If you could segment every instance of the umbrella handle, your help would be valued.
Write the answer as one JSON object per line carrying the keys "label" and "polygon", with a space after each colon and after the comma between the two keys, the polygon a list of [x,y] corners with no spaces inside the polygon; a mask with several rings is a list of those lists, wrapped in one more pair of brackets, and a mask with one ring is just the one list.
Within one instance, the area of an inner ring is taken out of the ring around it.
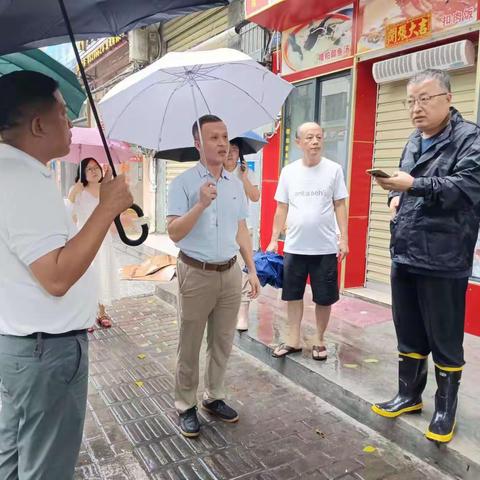
{"label": "umbrella handle", "polygon": [[[130,239],[127,235],[122,224],[119,215],[114,220],[115,225],[118,232],[119,236],[123,243],[130,246],[138,246],[142,244],[148,236],[148,226],[146,223],[142,224],[142,233],[138,239]],[[132,204],[129,208],[133,210],[137,215],[139,219],[144,216],[142,209],[136,204]]]}

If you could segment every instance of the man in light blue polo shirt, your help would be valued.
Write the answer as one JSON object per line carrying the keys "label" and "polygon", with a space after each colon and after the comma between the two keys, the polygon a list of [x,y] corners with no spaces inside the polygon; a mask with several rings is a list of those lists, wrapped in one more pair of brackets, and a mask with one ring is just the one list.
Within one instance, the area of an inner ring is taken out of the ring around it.
{"label": "man in light blue polo shirt", "polygon": [[179,343],[177,357],[175,396],[175,405],[180,417],[180,430],[185,437],[198,437],[200,430],[196,410],[199,375],[199,354],[205,328],[207,325],[207,362],[205,376],[205,390],[202,408],[226,422],[234,423],[238,420],[238,413],[225,403],[224,378],[228,359],[231,351],[241,297],[242,278],[236,255],[239,249],[249,271],[250,297],[257,298],[260,288],[253,261],[251,240],[246,223],[247,203],[242,184],[238,179],[223,168],[229,146],[227,128],[221,119],[212,115],[204,115],[192,128],[195,144],[201,158],[197,165],[182,174],[173,181],[169,189],[168,214],[168,231],[170,237],[180,249],[177,265],[177,272],[179,287]]}

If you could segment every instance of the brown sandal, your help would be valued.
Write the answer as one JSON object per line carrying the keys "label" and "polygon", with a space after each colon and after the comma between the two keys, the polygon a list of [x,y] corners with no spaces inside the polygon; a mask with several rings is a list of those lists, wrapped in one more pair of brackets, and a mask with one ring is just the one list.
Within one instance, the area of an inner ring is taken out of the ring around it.
{"label": "brown sandal", "polygon": [[[303,348],[298,348],[292,347],[283,343],[278,346],[272,352],[272,357],[277,358],[281,358],[293,353],[301,352]],[[279,354],[275,353],[275,350],[279,351],[280,350],[285,350],[285,353]]]}
{"label": "brown sandal", "polygon": [[325,361],[327,358],[327,350],[325,346],[313,345],[312,348],[312,359],[316,361]]}
{"label": "brown sandal", "polygon": [[112,321],[109,315],[105,314],[104,314],[96,318],[96,320],[98,325],[102,327],[103,328],[111,328],[112,326]]}

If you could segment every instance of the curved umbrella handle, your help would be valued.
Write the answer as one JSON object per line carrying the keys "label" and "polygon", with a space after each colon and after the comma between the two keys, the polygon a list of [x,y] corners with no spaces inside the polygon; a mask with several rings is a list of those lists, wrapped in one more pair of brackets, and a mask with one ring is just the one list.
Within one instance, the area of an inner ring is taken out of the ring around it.
{"label": "curved umbrella handle", "polygon": [[[130,239],[127,235],[122,224],[119,215],[114,220],[115,225],[118,232],[119,236],[123,243],[130,246],[139,246],[145,241],[148,236],[148,225],[145,223],[141,225],[142,231],[141,236],[137,239]],[[133,210],[137,215],[140,218],[144,216],[142,209],[136,204],[132,204],[129,208]]]}

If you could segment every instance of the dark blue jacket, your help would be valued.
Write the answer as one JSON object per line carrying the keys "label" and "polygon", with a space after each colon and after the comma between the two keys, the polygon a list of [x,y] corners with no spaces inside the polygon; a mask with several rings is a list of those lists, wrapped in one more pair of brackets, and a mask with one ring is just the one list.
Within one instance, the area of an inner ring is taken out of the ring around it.
{"label": "dark blue jacket", "polygon": [[394,262],[425,270],[459,272],[471,270],[474,250],[479,230],[480,204],[480,127],[474,123],[464,120],[457,110],[451,107],[451,116],[448,124],[426,151],[421,154],[421,133],[417,130],[411,135],[403,151],[400,162],[400,169],[415,177],[413,189],[400,195],[400,204],[396,215],[391,224],[391,257]]}

